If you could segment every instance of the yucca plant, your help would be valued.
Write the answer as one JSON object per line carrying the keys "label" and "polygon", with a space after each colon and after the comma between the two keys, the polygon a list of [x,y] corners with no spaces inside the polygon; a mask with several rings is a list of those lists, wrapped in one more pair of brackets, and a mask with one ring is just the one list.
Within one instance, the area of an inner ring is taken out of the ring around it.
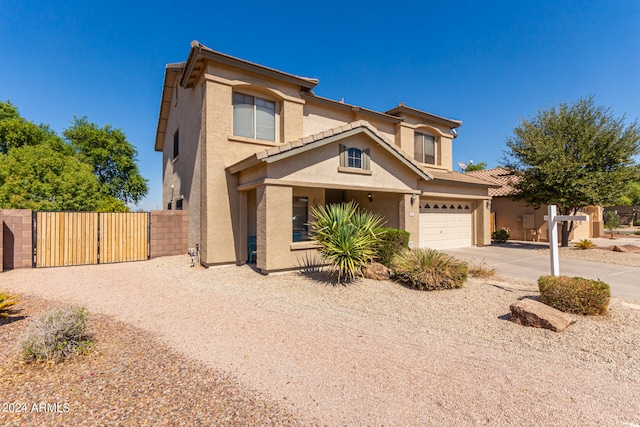
{"label": "yucca plant", "polygon": [[419,248],[421,249],[406,250],[395,256],[392,261],[392,269],[399,280],[419,290],[434,290],[460,288],[468,277],[468,265],[463,261],[459,260],[452,256],[433,249]]}
{"label": "yucca plant", "polygon": [[582,239],[575,244],[576,248],[578,248],[584,250],[595,248],[596,246],[591,240],[587,239]]}
{"label": "yucca plant", "polygon": [[368,262],[375,256],[375,249],[381,233],[380,228],[384,221],[380,215],[358,210],[358,203],[352,202],[315,207],[311,209],[315,220],[310,223],[313,239],[320,244],[319,252],[331,263],[331,274],[337,274],[338,283],[345,281],[350,281],[360,275]]}
{"label": "yucca plant", "polygon": [[0,317],[6,317],[13,311],[9,308],[14,305],[18,302],[17,295],[12,295],[8,293],[0,291]]}

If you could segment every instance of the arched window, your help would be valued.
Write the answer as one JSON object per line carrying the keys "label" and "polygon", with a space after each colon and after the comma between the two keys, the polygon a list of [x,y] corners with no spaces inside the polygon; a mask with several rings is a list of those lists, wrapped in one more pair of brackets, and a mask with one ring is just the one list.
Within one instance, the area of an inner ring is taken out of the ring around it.
{"label": "arched window", "polygon": [[353,147],[347,147],[343,145],[339,145],[340,159],[340,167],[354,169],[360,169],[366,171],[370,171],[370,149],[361,149]]}
{"label": "arched window", "polygon": [[347,166],[349,167],[361,169],[362,167],[362,151],[356,148],[349,148],[348,151],[348,162]]}

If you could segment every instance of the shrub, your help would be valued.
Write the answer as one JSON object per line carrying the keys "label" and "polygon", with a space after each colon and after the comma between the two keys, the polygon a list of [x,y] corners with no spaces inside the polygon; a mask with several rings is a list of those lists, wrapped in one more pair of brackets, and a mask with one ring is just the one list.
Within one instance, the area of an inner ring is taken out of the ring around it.
{"label": "shrub", "polygon": [[451,256],[432,249],[421,249],[409,250],[407,249],[393,258],[392,267],[398,279],[407,284],[419,290],[431,290],[461,288],[468,277],[468,267],[466,263]]}
{"label": "shrub", "polygon": [[22,343],[23,350],[25,359],[29,361],[50,360],[59,360],[67,356],[84,352],[93,342],[85,335],[87,311],[82,307],[69,307],[68,308],[46,313],[37,319],[32,326],[27,336]]}
{"label": "shrub", "polygon": [[587,239],[583,239],[581,240],[575,244],[576,248],[582,249],[583,250],[595,248],[596,246],[591,240]]}
{"label": "shrub", "polygon": [[469,266],[469,273],[472,277],[483,278],[491,278],[497,276],[497,270],[494,268],[490,268],[483,262],[479,264],[473,264]]}
{"label": "shrub", "polygon": [[6,317],[13,311],[9,307],[13,306],[18,302],[17,295],[12,295],[8,293],[4,292],[0,292],[0,317]]}
{"label": "shrub", "polygon": [[640,230],[637,230],[632,234],[636,235],[640,235]]}
{"label": "shrub", "polygon": [[410,233],[406,231],[393,228],[380,228],[381,233],[379,242],[376,248],[376,257],[380,263],[390,268],[393,256],[408,248],[408,244],[410,236]]}
{"label": "shrub", "polygon": [[497,243],[505,243],[510,237],[510,231],[508,228],[504,227],[499,230],[493,232],[492,235],[492,240],[496,242]]}
{"label": "shrub", "polygon": [[311,211],[316,220],[310,223],[312,230],[313,239],[320,244],[319,252],[331,263],[330,270],[331,274],[337,274],[338,282],[349,281],[362,274],[362,270],[375,255],[375,249],[379,241],[380,230],[383,220],[379,215],[359,210],[356,202],[352,202],[315,207]]}
{"label": "shrub", "polygon": [[588,315],[601,314],[606,313],[610,298],[610,286],[600,280],[591,280],[578,277],[558,276],[541,276],[538,281],[539,288],[541,295],[541,302],[562,311],[571,313]]}

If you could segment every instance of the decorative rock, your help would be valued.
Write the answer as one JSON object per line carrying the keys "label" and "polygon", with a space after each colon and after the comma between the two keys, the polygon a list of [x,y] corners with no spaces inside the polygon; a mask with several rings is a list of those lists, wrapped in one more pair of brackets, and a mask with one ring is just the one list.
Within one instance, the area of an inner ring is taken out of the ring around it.
{"label": "decorative rock", "polygon": [[577,321],[570,315],[537,301],[530,299],[524,299],[515,303],[510,306],[511,316],[511,320],[516,323],[526,326],[549,329],[555,332],[560,332]]}
{"label": "decorative rock", "polygon": [[375,280],[389,280],[391,273],[389,269],[385,266],[379,263],[373,262],[366,267],[364,271],[364,277]]}

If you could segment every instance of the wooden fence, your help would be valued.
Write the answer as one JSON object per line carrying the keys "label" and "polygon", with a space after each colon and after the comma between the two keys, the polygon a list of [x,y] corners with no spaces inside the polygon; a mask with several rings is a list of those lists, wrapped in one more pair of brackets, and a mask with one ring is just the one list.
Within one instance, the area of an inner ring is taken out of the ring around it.
{"label": "wooden fence", "polygon": [[34,267],[49,267],[145,260],[149,258],[149,213],[106,213],[84,212],[35,212],[33,224],[34,258]]}

